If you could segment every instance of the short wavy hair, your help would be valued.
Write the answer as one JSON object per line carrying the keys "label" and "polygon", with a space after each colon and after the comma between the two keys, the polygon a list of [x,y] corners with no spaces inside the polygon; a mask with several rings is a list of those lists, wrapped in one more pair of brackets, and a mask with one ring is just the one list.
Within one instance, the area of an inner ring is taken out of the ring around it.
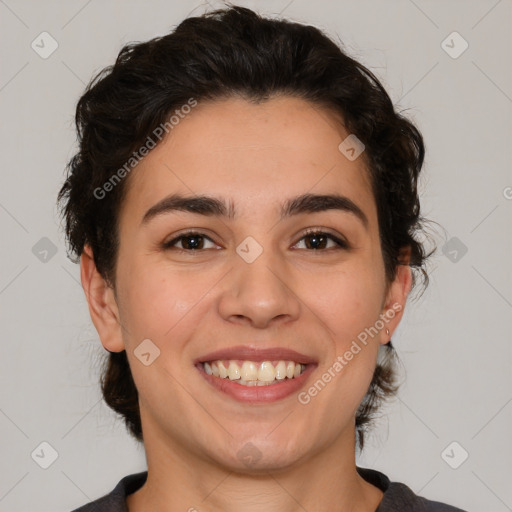
{"label": "short wavy hair", "polygon": [[[77,263],[86,243],[91,247],[97,269],[109,285],[115,288],[115,269],[119,243],[118,218],[128,178],[123,179],[101,201],[94,192],[106,183],[174,110],[185,104],[192,97],[198,101],[238,97],[257,103],[279,95],[297,97],[341,115],[345,128],[365,145],[364,157],[377,207],[380,238],[387,282],[394,280],[405,247],[410,250],[410,265],[413,269],[413,285],[420,275],[425,286],[429,280],[424,268],[427,254],[417,235],[423,228],[417,185],[425,154],[422,136],[414,124],[396,111],[390,98],[374,74],[347,54],[319,29],[284,19],[270,19],[240,6],[232,6],[187,19],[167,35],[144,42],[127,44],[121,50],[114,65],[106,67],[92,79],[77,104],[75,119],[79,148],[68,164],[66,179],[58,195],[71,259]],[[133,380],[126,352],[108,353],[100,380],[102,392],[106,403],[124,418],[128,431],[139,441],[143,441],[137,389]],[[377,363],[369,388],[356,413],[355,423],[359,449],[364,448],[364,433],[373,422],[377,410],[384,399],[396,393],[396,364],[399,356],[390,341]]]}

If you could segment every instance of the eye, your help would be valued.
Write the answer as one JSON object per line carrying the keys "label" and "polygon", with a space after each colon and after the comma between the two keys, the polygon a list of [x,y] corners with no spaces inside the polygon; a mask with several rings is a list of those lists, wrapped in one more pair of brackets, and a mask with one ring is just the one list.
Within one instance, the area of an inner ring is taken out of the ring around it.
{"label": "eye", "polygon": [[[193,231],[189,231],[180,235],[169,241],[164,243],[162,246],[165,249],[170,249],[174,247],[177,243],[181,243],[181,247],[176,247],[177,250],[186,251],[194,251],[216,247],[211,239],[207,236],[202,233],[197,232]],[[205,240],[209,240],[213,246],[211,247],[204,247]]]}
{"label": "eye", "polygon": [[[316,251],[324,249],[348,249],[349,247],[348,243],[341,239],[333,235],[315,228],[316,229],[309,229],[299,241],[305,240],[306,249],[312,249]],[[326,247],[329,241],[334,242],[334,247]]]}
{"label": "eye", "polygon": [[[210,238],[203,233],[195,231],[191,231],[184,233],[161,245],[165,250],[174,249],[181,251],[193,252],[213,248],[217,245]],[[296,245],[305,239],[305,249],[311,249],[315,251],[330,249],[349,249],[348,243],[341,239],[329,233],[322,231],[318,228],[314,228],[306,231],[306,232]],[[205,247],[206,240],[213,245],[210,247]],[[329,241],[331,242],[331,247],[328,247]],[[181,244],[181,247],[177,247],[176,244]]]}

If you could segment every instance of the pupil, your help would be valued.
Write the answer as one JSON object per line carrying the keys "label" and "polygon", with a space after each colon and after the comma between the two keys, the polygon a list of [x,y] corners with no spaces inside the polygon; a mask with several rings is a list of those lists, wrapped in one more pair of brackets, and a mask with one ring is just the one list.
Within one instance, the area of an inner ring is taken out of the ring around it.
{"label": "pupil", "polygon": [[321,235],[314,234],[308,236],[309,240],[313,241],[313,245],[315,249],[317,249],[319,245],[319,244],[323,246],[323,242],[325,241],[325,237]]}
{"label": "pupil", "polygon": [[[191,249],[195,249],[199,248],[198,245],[200,245],[198,240],[202,237],[195,235],[190,235],[186,237],[185,238],[187,247],[185,248]],[[190,243],[190,240],[192,240],[192,243]]]}
{"label": "pupil", "polygon": [[[313,235],[308,235],[307,239],[311,242],[307,245],[312,248],[317,249],[324,246],[325,241],[326,237],[321,235],[315,234],[311,234]],[[201,236],[193,235],[189,235],[184,238],[186,241],[185,245],[187,249],[196,249],[200,248],[200,244]]]}

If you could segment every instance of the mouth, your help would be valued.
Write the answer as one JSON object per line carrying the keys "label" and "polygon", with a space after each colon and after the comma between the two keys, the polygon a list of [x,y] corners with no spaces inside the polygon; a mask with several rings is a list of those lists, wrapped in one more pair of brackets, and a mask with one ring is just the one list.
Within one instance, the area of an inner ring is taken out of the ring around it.
{"label": "mouth", "polygon": [[216,389],[240,401],[255,403],[275,401],[286,397],[299,390],[305,383],[308,377],[317,365],[317,362],[310,357],[287,349],[258,349],[250,347],[233,347],[235,348],[215,352],[207,355],[195,361],[195,365],[207,382]]}
{"label": "mouth", "polygon": [[228,379],[240,385],[249,386],[263,386],[272,385],[282,382],[286,379],[291,379],[299,377],[306,370],[306,365],[292,361],[281,360],[257,362],[245,360],[216,360],[202,363],[205,373],[217,377],[224,379]]}

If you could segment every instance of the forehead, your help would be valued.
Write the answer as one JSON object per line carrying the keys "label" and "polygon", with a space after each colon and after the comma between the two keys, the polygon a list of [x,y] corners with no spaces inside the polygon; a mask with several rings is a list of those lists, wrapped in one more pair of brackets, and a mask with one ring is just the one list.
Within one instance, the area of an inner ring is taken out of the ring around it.
{"label": "forehead", "polygon": [[350,134],[345,130],[340,116],[326,109],[297,98],[279,97],[256,104],[237,98],[201,102],[175,124],[165,139],[138,164],[129,177],[121,215],[142,216],[147,208],[170,193],[177,192],[184,194],[209,194],[234,200],[237,215],[247,214],[257,209],[276,208],[284,199],[307,192],[321,194],[336,192],[346,195],[362,207],[370,219],[376,212],[370,182],[363,155],[351,162],[339,149],[339,145]]}

